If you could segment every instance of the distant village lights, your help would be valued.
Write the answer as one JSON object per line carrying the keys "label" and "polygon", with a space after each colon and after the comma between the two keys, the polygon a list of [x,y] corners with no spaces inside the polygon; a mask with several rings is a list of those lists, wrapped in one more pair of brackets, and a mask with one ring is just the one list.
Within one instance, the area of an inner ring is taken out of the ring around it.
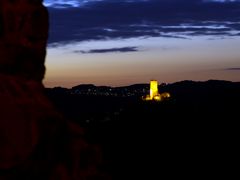
{"label": "distant village lights", "polygon": [[143,100],[150,101],[162,101],[167,99],[170,98],[170,94],[165,92],[165,93],[160,94],[158,91],[158,82],[155,80],[151,80],[150,83],[150,94],[145,97],[143,97]]}

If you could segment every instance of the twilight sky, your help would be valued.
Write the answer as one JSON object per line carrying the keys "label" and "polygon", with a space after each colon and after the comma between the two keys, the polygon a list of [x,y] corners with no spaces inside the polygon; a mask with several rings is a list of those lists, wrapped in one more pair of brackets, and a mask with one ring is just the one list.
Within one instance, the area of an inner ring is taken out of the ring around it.
{"label": "twilight sky", "polygon": [[150,79],[155,79],[161,82],[169,83],[184,80],[198,80],[202,81],[210,79],[216,79],[236,81],[240,81],[240,0],[143,0],[45,0],[44,3],[48,7],[50,16],[50,35],[46,62],[47,70],[44,83],[47,87],[61,86],[70,87],[80,84],[87,83],[87,84],[120,86],[138,83],[148,83]]}

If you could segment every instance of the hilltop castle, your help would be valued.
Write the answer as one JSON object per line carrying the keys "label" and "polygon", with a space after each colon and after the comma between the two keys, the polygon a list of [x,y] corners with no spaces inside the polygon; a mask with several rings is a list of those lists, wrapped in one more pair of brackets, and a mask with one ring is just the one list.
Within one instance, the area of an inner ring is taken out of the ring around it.
{"label": "hilltop castle", "polygon": [[143,97],[143,100],[150,101],[162,101],[166,99],[170,98],[170,94],[166,92],[161,94],[159,93],[158,88],[158,81],[156,80],[151,80],[150,83],[150,94],[145,97]]}

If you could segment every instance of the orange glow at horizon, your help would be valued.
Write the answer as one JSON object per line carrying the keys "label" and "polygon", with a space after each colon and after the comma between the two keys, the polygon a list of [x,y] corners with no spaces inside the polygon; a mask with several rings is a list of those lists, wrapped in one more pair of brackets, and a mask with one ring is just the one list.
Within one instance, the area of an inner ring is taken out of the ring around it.
{"label": "orange glow at horizon", "polygon": [[[240,67],[240,63],[239,59],[240,55],[238,48],[240,45],[240,38],[208,40],[208,37],[194,37],[190,40],[188,39],[160,38],[156,38],[115,40],[93,41],[69,44],[58,47],[49,47],[46,60],[46,67],[47,69],[44,84],[47,87],[53,87],[60,86],[70,88],[76,85],[83,84],[90,84],[112,86],[124,86],[141,83],[146,83],[154,77],[160,82],[168,83],[172,83],[184,80],[205,81],[210,79],[236,81],[240,81],[240,71],[225,70],[231,68]],[[87,51],[93,49],[106,49],[114,47],[129,47],[127,46],[138,47],[139,51],[119,53],[115,52],[111,53],[73,53],[80,50]]]}

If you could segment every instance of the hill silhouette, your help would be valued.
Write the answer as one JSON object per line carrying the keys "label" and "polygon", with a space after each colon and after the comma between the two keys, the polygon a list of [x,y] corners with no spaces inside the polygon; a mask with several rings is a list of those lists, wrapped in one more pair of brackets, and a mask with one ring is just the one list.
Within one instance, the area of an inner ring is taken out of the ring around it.
{"label": "hill silhouette", "polygon": [[[141,177],[146,175],[149,180],[155,177],[162,177],[165,175],[173,176],[177,174],[182,177],[189,176],[189,172],[194,173],[196,177],[217,173],[226,167],[226,163],[230,163],[229,159],[234,158],[235,145],[240,97],[240,82],[235,82],[211,80],[204,82],[184,81],[171,84],[163,84],[159,86],[160,92],[170,92],[172,97],[170,100],[161,102],[148,102],[142,101],[141,96],[145,91],[149,90],[149,84],[141,84],[123,87],[106,87],[105,91],[111,90],[112,94],[99,94],[95,92],[102,91],[101,87],[91,85],[83,85],[77,86],[71,89],[46,89],[46,92],[58,108],[68,119],[77,123],[86,128],[86,138],[91,142],[99,144],[103,150],[106,169],[113,175],[114,179],[122,179],[126,176]],[[95,93],[83,94],[79,93],[82,91],[91,92],[93,88]],[[130,96],[122,95],[127,92]],[[114,92],[118,92],[116,97]],[[57,93],[61,91],[60,95]]]}

